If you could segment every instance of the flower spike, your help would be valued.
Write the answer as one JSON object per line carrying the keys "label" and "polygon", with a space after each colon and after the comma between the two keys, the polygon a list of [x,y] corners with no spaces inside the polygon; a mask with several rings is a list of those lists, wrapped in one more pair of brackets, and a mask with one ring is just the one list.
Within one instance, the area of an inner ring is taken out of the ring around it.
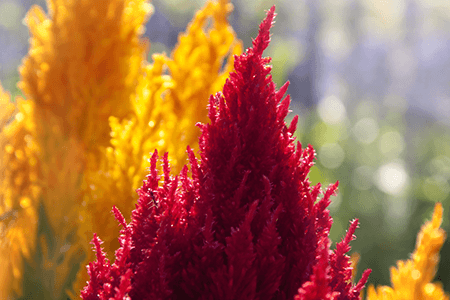
{"label": "flower spike", "polygon": [[[290,97],[283,98],[287,88],[287,84],[277,91],[270,75],[271,67],[266,64],[271,60],[261,56],[270,41],[270,31],[275,15],[273,6],[263,21],[252,48],[234,59],[234,70],[226,81],[222,91],[210,97],[209,106],[210,124],[198,124],[202,132],[199,140],[200,156],[199,161],[191,148],[187,149],[192,177],[185,167],[177,177],[171,176],[167,154],[160,159],[156,151],[152,157],[149,175],[138,192],[139,200],[125,234],[131,235],[128,245],[123,244],[119,250],[128,246],[130,250],[125,269],[113,279],[107,289],[117,291],[112,297],[119,295],[119,279],[132,271],[131,288],[128,293],[130,299],[264,299],[268,300],[307,299],[359,299],[359,292],[364,285],[368,274],[356,285],[351,284],[351,268],[347,252],[359,221],[353,221],[346,236],[334,252],[330,251],[329,231],[333,222],[327,209],[331,197],[337,190],[338,183],[331,185],[323,192],[320,184],[312,187],[307,177],[316,155],[311,145],[303,149],[293,136],[297,119],[288,127],[284,120],[288,112]],[[103,276],[91,271],[91,279],[83,293],[84,298],[103,293],[106,288],[93,285]],[[158,167],[157,160],[161,161],[162,171]]]}
{"label": "flower spike", "polygon": [[370,285],[367,292],[367,300],[386,300],[390,299],[395,300],[411,300],[415,299],[432,300],[450,300],[450,295],[444,292],[441,282],[432,283],[432,281],[435,275],[439,261],[439,252],[446,238],[446,233],[440,226],[442,222],[443,214],[442,203],[437,203],[435,206],[432,220],[423,225],[417,237],[416,248],[412,255],[412,258],[406,261],[397,261],[397,267],[390,268],[392,287],[384,286],[380,286],[375,289],[374,286]]}
{"label": "flower spike", "polygon": [[266,17],[262,22],[259,27],[259,33],[257,37],[253,42],[253,51],[256,55],[261,57],[263,52],[268,46],[270,42],[270,28],[273,26],[274,22],[275,24],[274,19],[276,15],[275,10],[275,5],[274,5],[267,11],[267,15]]}

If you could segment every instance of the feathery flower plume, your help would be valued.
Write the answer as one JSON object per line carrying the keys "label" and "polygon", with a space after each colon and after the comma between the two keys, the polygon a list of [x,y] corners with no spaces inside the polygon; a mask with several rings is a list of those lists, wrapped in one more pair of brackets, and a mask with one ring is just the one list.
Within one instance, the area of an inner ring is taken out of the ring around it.
{"label": "feathery flower plume", "polygon": [[[174,84],[165,98],[166,102],[172,103],[177,122],[174,129],[170,132],[172,142],[169,147],[165,147],[159,143],[157,148],[162,152],[169,152],[171,164],[174,171],[179,172],[186,161],[187,155],[184,147],[178,146],[181,141],[185,145],[190,145],[196,151],[198,147],[198,137],[201,131],[194,125],[198,122],[207,123],[207,111],[206,106],[209,96],[221,90],[229,73],[233,70],[234,56],[242,54],[242,42],[236,38],[233,30],[226,19],[234,8],[229,0],[220,0],[216,2],[208,1],[203,9],[197,12],[195,18],[189,25],[185,34],[181,34],[177,45],[170,57],[165,59],[167,65]],[[212,16],[213,24],[206,33],[203,29]],[[223,60],[228,62],[222,71]],[[154,151],[152,147],[148,152]]]}
{"label": "feathery flower plume", "polygon": [[0,171],[2,175],[0,181],[0,278],[2,283],[0,287],[0,299],[7,299],[12,293],[21,294],[21,281],[23,274],[23,258],[30,259],[35,247],[38,212],[38,196],[41,189],[38,183],[38,170],[37,147],[30,133],[34,131],[34,124],[29,121],[34,111],[34,105],[28,101],[19,100],[15,106],[10,100],[10,96],[0,87],[0,106],[2,110],[0,114]]}
{"label": "feathery flower plume", "polygon": [[2,177],[0,181],[0,278],[2,283],[0,290],[0,299],[7,299],[12,292],[20,293],[23,263],[22,258],[24,257],[29,259],[35,246],[35,224],[37,223],[36,198],[39,189],[37,185],[32,183],[36,181],[37,177],[35,147],[29,133],[33,128],[26,120],[32,112],[33,105],[20,100],[16,107],[10,100],[10,95],[4,91],[0,85],[0,106],[2,110],[0,114],[0,166]]}
{"label": "feathery flower plume", "polygon": [[168,153],[161,160],[163,175],[159,175],[158,152],[154,152],[151,158],[150,174],[138,192],[139,200],[129,225],[116,207],[112,209],[122,228],[115,263],[110,263],[103,252],[100,239],[95,235],[92,242],[97,253],[97,260],[90,263],[88,269],[91,279],[82,292],[82,299],[294,299],[357,299],[370,271],[366,271],[358,284],[352,285],[349,257],[345,255],[358,223],[355,219],[342,242],[338,243],[335,251],[330,251],[329,231],[332,223],[327,207],[338,183],[332,185],[322,193],[320,184],[312,187],[307,179],[315,154],[311,145],[302,150],[300,143],[295,144],[293,136],[296,126],[297,118],[287,127],[284,121],[290,101],[288,96],[282,100],[288,85],[284,85],[277,91],[270,75],[270,58],[263,58],[262,54],[270,40],[269,30],[275,15],[273,6],[260,26],[259,34],[245,54],[235,58],[234,71],[226,81],[222,92],[210,97],[209,110],[210,124],[199,124],[202,132],[199,142],[200,156],[199,162],[188,146],[191,178],[187,166],[182,169],[179,176],[171,177]]}
{"label": "feathery flower plume", "polygon": [[[1,143],[1,167],[3,176],[0,187],[2,219],[1,224],[1,277],[10,276],[13,284],[7,285],[2,284],[0,290],[9,289],[13,286],[17,295],[21,293],[22,257],[29,258],[39,240],[42,261],[33,262],[32,266],[42,268],[46,298],[56,299],[62,296],[70,273],[81,253],[79,243],[74,237],[78,221],[78,208],[82,200],[82,186],[86,169],[97,163],[100,154],[98,147],[110,145],[108,117],[112,115],[122,119],[131,112],[130,97],[135,90],[146,48],[140,39],[143,24],[152,8],[147,1],[115,0],[82,1],[50,0],[48,17],[39,6],[32,6],[25,19],[30,31],[30,51],[19,70],[22,78],[19,86],[28,100],[18,100],[18,111],[13,121],[2,130]],[[37,233],[38,224],[48,224],[51,232],[46,234]],[[1,291],[5,296],[9,291]]]}
{"label": "feathery flower plume", "polygon": [[[228,0],[222,0],[218,2],[208,1],[203,9],[198,12],[185,33],[180,35],[179,41],[170,58],[156,53],[153,57],[153,64],[145,66],[138,82],[137,91],[132,100],[132,116],[123,120],[114,117],[110,117],[111,133],[111,146],[103,148],[103,155],[100,160],[99,168],[88,170],[86,177],[84,204],[81,208],[80,216],[83,220],[78,229],[78,234],[87,253],[86,263],[95,259],[95,255],[89,248],[90,238],[94,232],[103,237],[109,257],[114,255],[113,249],[118,249],[119,228],[109,212],[113,205],[117,206],[128,219],[136,203],[136,189],[140,186],[148,171],[150,154],[156,148],[169,152],[174,167],[178,172],[188,156],[183,149],[189,144],[197,148],[198,129],[194,124],[200,121],[204,122],[207,118],[206,106],[209,94],[217,92],[224,83],[227,75],[233,67],[233,54],[240,54],[242,46],[226,19],[233,7]],[[83,265],[73,290],[79,292],[89,278]],[[223,60],[228,63],[222,71]],[[168,68],[168,75],[164,75],[166,64]],[[212,20],[210,27],[205,26]]]}
{"label": "feathery flower plume", "polygon": [[397,262],[397,268],[391,266],[391,281],[392,287],[385,286],[381,286],[376,289],[371,284],[367,291],[367,300],[412,300],[416,299],[427,300],[449,300],[450,296],[444,292],[441,282],[431,283],[436,273],[439,260],[439,252],[446,238],[446,233],[440,226],[442,222],[443,212],[442,204],[437,202],[431,221],[425,223],[418,234],[416,244],[416,248],[410,260]]}

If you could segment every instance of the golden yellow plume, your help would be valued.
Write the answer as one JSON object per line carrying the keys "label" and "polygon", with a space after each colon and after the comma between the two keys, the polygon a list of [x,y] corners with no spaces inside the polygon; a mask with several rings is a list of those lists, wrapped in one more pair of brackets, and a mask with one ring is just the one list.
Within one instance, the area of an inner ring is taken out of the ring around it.
{"label": "golden yellow plume", "polygon": [[417,237],[416,248],[410,260],[404,261],[398,261],[397,268],[391,267],[391,279],[392,287],[382,286],[376,289],[370,285],[367,292],[367,300],[448,300],[450,295],[444,293],[443,286],[439,283],[431,283],[435,275],[439,261],[439,252],[446,238],[446,233],[440,226],[442,222],[443,209],[441,203],[437,203],[435,207],[431,222],[426,222],[422,227]]}

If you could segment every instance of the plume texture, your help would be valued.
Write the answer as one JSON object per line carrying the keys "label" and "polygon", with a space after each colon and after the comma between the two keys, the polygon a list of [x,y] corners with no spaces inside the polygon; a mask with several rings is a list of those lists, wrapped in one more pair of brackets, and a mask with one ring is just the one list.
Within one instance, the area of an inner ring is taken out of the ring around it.
{"label": "plume texture", "polygon": [[91,279],[81,293],[82,299],[294,299],[357,299],[371,271],[365,271],[360,282],[353,286],[351,264],[347,254],[358,220],[352,221],[347,234],[334,251],[330,251],[329,231],[332,223],[327,207],[337,188],[337,182],[323,191],[320,185],[311,186],[307,177],[315,156],[312,146],[303,147],[294,141],[293,134],[296,128],[297,118],[288,126],[283,122],[288,113],[289,97],[283,98],[288,86],[284,85],[277,91],[271,77],[270,58],[261,57],[270,42],[270,31],[275,14],[272,6],[261,25],[253,46],[240,56],[235,57],[234,70],[224,84],[223,91],[209,98],[209,124],[199,124],[201,135],[199,140],[200,158],[188,147],[190,168],[184,166],[178,176],[172,176],[167,152],[161,159],[156,150],[152,155],[149,173],[142,187],[138,190],[139,199],[129,224],[115,206],[113,211],[122,228],[114,263],[109,261],[101,248],[101,240],[95,235],[92,241],[98,258],[87,267]]}
{"label": "plume texture", "polygon": [[443,210],[441,202],[435,205],[432,220],[425,223],[418,234],[416,244],[416,248],[412,255],[411,259],[397,262],[397,267],[391,267],[390,271],[392,287],[384,286],[380,286],[375,289],[373,285],[370,285],[367,291],[367,300],[411,300],[415,299],[432,300],[449,300],[450,296],[444,292],[442,285],[439,281],[434,283],[432,281],[436,273],[439,260],[439,252],[446,238],[446,232],[440,227],[443,217]]}

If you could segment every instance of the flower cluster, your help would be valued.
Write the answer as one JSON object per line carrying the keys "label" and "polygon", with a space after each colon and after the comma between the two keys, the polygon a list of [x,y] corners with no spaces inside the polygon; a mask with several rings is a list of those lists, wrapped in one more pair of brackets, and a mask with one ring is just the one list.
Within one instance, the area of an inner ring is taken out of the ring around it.
{"label": "flower cluster", "polygon": [[148,44],[142,37],[144,24],[153,10],[148,0],[114,0],[82,1],[48,0],[48,16],[39,6],[32,6],[25,19],[30,31],[30,50],[20,69],[21,79],[19,86],[27,99],[18,99],[15,106],[8,95],[1,90],[0,135],[0,167],[2,175],[0,182],[0,277],[7,283],[0,286],[0,299],[22,295],[23,257],[41,275],[45,299],[63,299],[74,280],[73,275],[82,263],[71,296],[75,299],[88,278],[84,264],[95,258],[88,245],[93,233],[97,232],[114,247],[119,234],[117,226],[107,216],[111,206],[116,205],[129,214],[136,201],[135,191],[145,177],[150,152],[156,147],[171,152],[171,159],[175,166],[186,160],[185,151],[176,151],[180,141],[197,148],[195,123],[207,119],[206,108],[209,93],[216,93],[233,66],[232,55],[240,53],[242,48],[226,18],[233,8],[228,0],[209,1],[193,20],[170,57],[155,54],[152,65],[145,60]]}
{"label": "flower cluster", "polygon": [[[288,83],[277,90],[271,76],[270,58],[261,56],[270,43],[270,31],[275,15],[273,7],[269,10],[251,47],[242,56],[242,45],[227,20],[233,8],[229,0],[208,1],[193,19],[170,54],[154,54],[150,64],[146,57],[149,42],[142,38],[144,24],[153,10],[148,0],[100,0],[92,1],[48,0],[48,15],[36,5],[31,8],[25,19],[30,31],[30,50],[21,67],[19,86],[25,97],[12,102],[9,94],[0,89],[0,299],[30,298],[63,299],[103,299],[237,299],[358,300],[371,270],[364,271],[359,282],[353,284],[357,260],[347,256],[359,220],[353,220],[344,238],[332,251],[329,236],[332,220],[327,209],[339,183],[322,190],[321,184],[311,185],[307,177],[316,155],[311,145],[304,147],[294,139],[297,117],[288,126],[284,121],[289,108]],[[424,225],[418,236],[416,248],[410,260],[398,262],[391,270],[392,287],[368,287],[367,300],[428,299],[449,300],[440,283],[433,283],[445,234],[441,227],[443,205],[437,204],[431,221]],[[42,286],[40,293],[25,284],[30,269],[40,276],[37,286]],[[93,235],[94,252],[89,247]],[[106,258],[116,256],[113,263]],[[115,219],[109,214],[112,206]]]}
{"label": "flower cluster", "polygon": [[[79,242],[75,237],[78,220],[78,208],[82,200],[82,186],[86,170],[97,161],[100,154],[99,147],[109,145],[109,130],[108,119],[111,114],[121,119],[129,114],[131,106],[129,99],[135,88],[146,46],[140,41],[141,27],[148,17],[151,8],[146,0],[132,1],[117,0],[77,1],[49,0],[49,17],[39,6],[32,6],[25,19],[30,31],[30,50],[19,70],[22,79],[18,85],[27,99],[18,101],[18,110],[14,119],[1,131],[2,156],[1,167],[3,176],[0,187],[2,213],[12,213],[11,222],[2,222],[2,263],[1,273],[11,278],[12,284],[1,286],[2,294],[9,295],[12,286],[16,294],[21,294],[22,257],[30,258],[38,242],[43,260],[33,266],[42,266],[48,298],[56,299],[65,293],[65,285],[73,266],[81,257]],[[46,235],[38,231],[42,224],[49,224],[51,234]]]}
{"label": "flower cluster", "polygon": [[295,144],[293,136],[296,127],[297,117],[288,127],[284,122],[290,101],[289,96],[282,99],[289,85],[284,85],[277,91],[270,75],[270,58],[263,58],[262,54],[270,40],[269,31],[275,14],[273,6],[260,26],[259,34],[245,54],[235,58],[234,69],[223,88],[223,92],[209,98],[209,124],[198,124],[202,132],[200,138],[200,161],[196,157],[193,150],[188,147],[190,170],[185,166],[178,176],[172,177],[167,153],[161,160],[162,176],[158,172],[158,151],[153,152],[150,173],[138,192],[139,200],[129,225],[116,207],[112,210],[123,228],[115,262],[111,264],[102,252],[100,239],[96,235],[93,240],[98,259],[88,265],[90,280],[82,292],[82,299],[333,299],[357,299],[371,271],[365,271],[360,282],[354,286],[351,282],[352,270],[347,254],[358,220],[352,221],[346,237],[330,252],[329,232],[332,222],[327,208],[338,184],[330,185],[323,193],[320,184],[311,187],[307,177],[315,155],[312,146],[302,148],[300,143]]}
{"label": "flower cluster", "polygon": [[32,106],[22,101],[18,102],[17,108],[10,101],[10,96],[0,87],[0,105],[1,109],[0,116],[0,157],[1,163],[0,168],[2,176],[0,181],[0,279],[2,283],[0,290],[0,298],[7,299],[12,291],[20,291],[21,286],[19,281],[22,276],[22,257],[30,259],[35,243],[35,226],[37,219],[37,212],[34,200],[39,189],[36,184],[31,183],[37,178],[36,159],[34,155],[36,148],[29,135],[32,125],[25,120],[32,111]]}

